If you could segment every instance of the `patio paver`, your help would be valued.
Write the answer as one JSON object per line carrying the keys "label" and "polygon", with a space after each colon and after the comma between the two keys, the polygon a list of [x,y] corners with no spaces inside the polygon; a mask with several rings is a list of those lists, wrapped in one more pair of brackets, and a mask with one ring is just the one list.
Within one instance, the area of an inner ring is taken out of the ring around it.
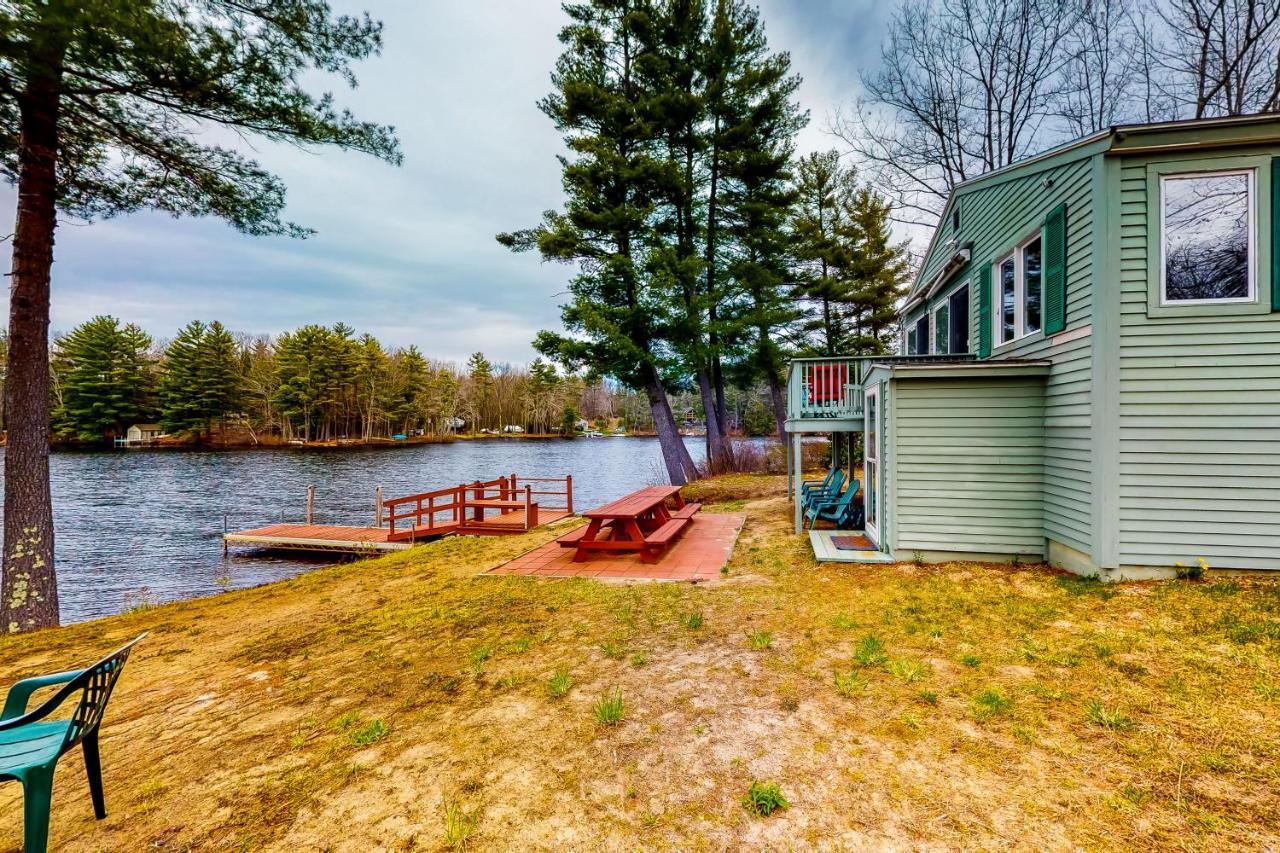
{"label": "patio paver", "polygon": [[700,512],[694,516],[688,529],[662,556],[657,563],[645,564],[637,553],[601,553],[581,563],[573,562],[574,549],[560,547],[554,540],[485,573],[546,577],[587,577],[605,580],[641,579],[650,580],[698,581],[716,579],[731,555],[738,535],[745,521],[745,514],[725,514]]}

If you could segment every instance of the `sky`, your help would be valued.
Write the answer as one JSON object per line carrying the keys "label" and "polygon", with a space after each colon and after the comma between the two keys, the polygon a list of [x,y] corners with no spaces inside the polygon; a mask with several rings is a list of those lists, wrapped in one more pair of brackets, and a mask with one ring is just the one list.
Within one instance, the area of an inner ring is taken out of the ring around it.
{"label": "sky", "polygon": [[[243,236],[220,221],[143,213],[89,224],[62,218],[56,238],[51,327],[57,334],[101,313],[138,324],[161,342],[190,320],[219,320],[235,332],[275,335],[308,323],[345,323],[396,348],[415,344],[429,357],[460,362],[477,350],[495,361],[523,363],[533,359],[532,338],[542,328],[560,329],[559,309],[572,268],[503,249],[494,234],[537,224],[544,210],[560,206],[559,136],[535,103],[549,91],[549,73],[561,48],[555,37],[564,20],[558,0],[334,0],[337,11],[367,11],[384,23],[384,53],[358,65],[359,88],[349,91],[339,79],[320,81],[360,118],[395,126],[405,157],[399,168],[356,153],[256,143],[248,153],[284,179],[289,189],[287,218],[317,231],[305,240]],[[799,141],[802,152],[840,146],[827,132],[830,113],[858,95],[858,69],[876,62],[890,4],[877,0],[757,0],[772,47],[790,52],[795,70],[805,79],[798,96],[812,119]],[[0,233],[11,233],[15,192],[0,186]]]}

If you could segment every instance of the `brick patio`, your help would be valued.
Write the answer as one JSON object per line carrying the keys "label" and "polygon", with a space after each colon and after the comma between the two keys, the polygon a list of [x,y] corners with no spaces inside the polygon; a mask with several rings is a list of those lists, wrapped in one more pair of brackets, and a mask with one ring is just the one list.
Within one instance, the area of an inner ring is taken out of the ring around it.
{"label": "brick patio", "polygon": [[663,555],[657,563],[645,564],[638,553],[604,553],[593,555],[585,562],[573,563],[574,549],[561,547],[553,541],[490,570],[487,574],[507,574],[549,577],[587,577],[601,579],[628,579],[698,581],[715,579],[732,554],[734,545],[746,518],[745,514],[724,514],[698,513],[682,536]]}

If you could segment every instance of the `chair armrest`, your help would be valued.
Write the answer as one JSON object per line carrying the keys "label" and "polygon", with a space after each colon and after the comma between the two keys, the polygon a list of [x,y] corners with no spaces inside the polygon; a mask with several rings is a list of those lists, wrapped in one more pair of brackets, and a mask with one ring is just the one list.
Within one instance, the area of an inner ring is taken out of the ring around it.
{"label": "chair armrest", "polygon": [[32,677],[18,681],[10,688],[2,711],[0,711],[0,721],[6,721],[22,716],[26,711],[26,707],[32,694],[43,688],[69,682],[81,674],[85,670],[75,670],[54,674]]}

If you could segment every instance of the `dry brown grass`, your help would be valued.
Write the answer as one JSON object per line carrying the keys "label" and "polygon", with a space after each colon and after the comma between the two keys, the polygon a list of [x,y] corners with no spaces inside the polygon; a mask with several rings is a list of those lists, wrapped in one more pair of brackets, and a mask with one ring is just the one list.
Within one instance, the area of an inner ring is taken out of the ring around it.
{"label": "dry brown grass", "polygon": [[[105,723],[103,748],[109,819],[95,823],[79,762],[64,758],[55,788],[54,850],[447,850],[446,830],[471,849],[986,848],[1268,848],[1280,842],[1280,585],[1268,578],[1110,586],[1057,576],[1039,567],[815,567],[804,541],[786,534],[787,510],[776,479],[734,478],[698,489],[720,500],[744,501],[749,520],[724,580],[698,586],[476,576],[477,572],[552,535],[548,530],[517,539],[450,541],[381,560],[319,570],[292,581],[0,642],[4,680],[78,663],[147,627],[153,632],[127,668]],[[789,806],[764,819],[747,813],[743,798],[756,781],[777,783]],[[18,787],[0,787],[0,850],[20,838]],[[620,723],[597,723],[592,706],[618,690],[626,707]],[[559,668],[572,676],[568,694],[553,699],[547,682]],[[753,649],[750,635],[769,632],[768,647]]]}

